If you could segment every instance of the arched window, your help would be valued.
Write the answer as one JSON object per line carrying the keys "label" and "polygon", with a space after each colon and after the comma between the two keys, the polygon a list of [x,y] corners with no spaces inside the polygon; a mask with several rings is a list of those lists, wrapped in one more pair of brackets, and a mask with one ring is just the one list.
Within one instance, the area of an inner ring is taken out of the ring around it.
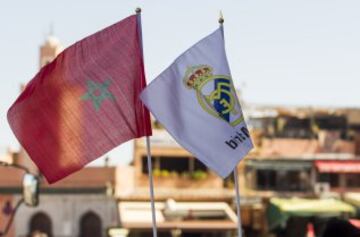
{"label": "arched window", "polygon": [[51,237],[53,236],[52,231],[52,223],[50,217],[46,214],[42,212],[39,212],[32,216],[31,220],[30,218],[29,229],[29,236],[31,237],[35,235],[35,233],[42,234],[44,234],[44,236]]}
{"label": "arched window", "polygon": [[95,213],[91,211],[89,211],[82,216],[80,220],[80,233],[79,237],[90,237],[88,236],[95,237],[102,237],[102,225],[100,217]]}

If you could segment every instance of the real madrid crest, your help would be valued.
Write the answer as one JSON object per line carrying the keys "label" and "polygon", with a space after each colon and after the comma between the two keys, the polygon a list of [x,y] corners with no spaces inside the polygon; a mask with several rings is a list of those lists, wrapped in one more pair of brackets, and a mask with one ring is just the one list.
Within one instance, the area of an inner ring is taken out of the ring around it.
{"label": "real madrid crest", "polygon": [[211,66],[205,65],[194,66],[188,67],[183,80],[185,85],[189,89],[194,89],[196,92],[197,99],[201,107],[210,114],[228,123],[232,126],[236,126],[244,120],[239,103],[236,96],[232,81],[230,76],[222,75],[213,75],[213,70]]}

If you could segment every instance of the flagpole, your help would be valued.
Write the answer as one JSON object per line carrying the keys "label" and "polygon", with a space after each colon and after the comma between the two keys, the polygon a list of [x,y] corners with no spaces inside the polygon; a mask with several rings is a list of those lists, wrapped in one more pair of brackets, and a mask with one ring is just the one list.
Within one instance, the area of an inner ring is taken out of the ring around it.
{"label": "flagpole", "polygon": [[153,236],[156,237],[157,237],[157,233],[156,218],[155,209],[154,192],[153,177],[152,170],[152,166],[150,148],[150,141],[149,136],[146,136],[147,154],[148,171],[149,175],[150,191],[151,202],[152,218],[152,222]]}
{"label": "flagpole", "polygon": [[237,168],[236,166],[233,173],[234,175],[235,186],[236,196],[236,205],[237,209],[238,223],[238,237],[242,237],[242,229],[241,220],[240,203],[240,196],[238,180],[238,175]]}
{"label": "flagpole", "polygon": [[[241,221],[240,202],[240,194],[239,189],[238,178],[237,165],[234,169],[233,173],[234,175],[235,188],[236,196],[236,203],[238,222],[238,237],[242,237],[242,228]],[[223,28],[224,18],[221,10],[220,13],[220,14],[218,22],[219,22],[221,30],[223,36],[224,38],[224,30]]]}
{"label": "flagpole", "polygon": [[[157,233],[155,205],[153,177],[152,170],[151,151],[150,144],[150,140],[149,136],[146,136],[147,159],[148,169],[150,191],[151,207],[152,219],[152,223],[153,237],[157,237]],[[138,32],[140,37],[139,36],[140,41],[142,56],[144,62],[143,44],[142,41],[141,15],[141,8],[137,7],[135,11],[137,15],[137,20],[139,28]]]}

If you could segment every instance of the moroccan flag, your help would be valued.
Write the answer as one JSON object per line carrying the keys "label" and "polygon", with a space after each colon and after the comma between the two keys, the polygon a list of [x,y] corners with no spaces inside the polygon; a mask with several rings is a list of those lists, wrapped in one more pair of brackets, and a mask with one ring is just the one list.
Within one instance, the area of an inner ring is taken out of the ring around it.
{"label": "moroccan flag", "polygon": [[151,135],[151,128],[149,114],[139,99],[139,94],[145,86],[145,79],[141,45],[139,34],[140,26],[137,22],[137,16],[133,15],[78,42],[66,49],[52,62],[44,67],[40,71],[28,84],[25,89],[10,108],[8,112],[8,121],[14,133],[21,144],[46,178],[50,184],[78,170],[91,161],[97,158],[125,141],[147,135]]}
{"label": "moroccan flag", "polygon": [[220,28],[193,46],[176,59],[174,63],[171,65],[154,80],[149,85],[141,94],[141,98],[154,116],[167,130],[177,142],[190,152],[207,166],[223,177],[228,176],[242,158],[251,150],[253,146],[236,93],[232,80],[225,52],[223,32],[223,27]]}

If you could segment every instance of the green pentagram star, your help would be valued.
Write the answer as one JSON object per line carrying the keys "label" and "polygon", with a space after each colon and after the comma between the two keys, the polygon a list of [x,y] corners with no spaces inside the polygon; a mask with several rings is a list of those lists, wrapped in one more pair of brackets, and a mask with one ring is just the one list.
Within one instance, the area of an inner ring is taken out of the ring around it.
{"label": "green pentagram star", "polygon": [[82,96],[81,99],[84,100],[91,100],[97,112],[100,108],[102,103],[105,99],[109,99],[114,100],[115,98],[112,93],[108,90],[108,88],[111,82],[109,80],[105,81],[102,83],[98,83],[91,80],[87,81],[87,93]]}

